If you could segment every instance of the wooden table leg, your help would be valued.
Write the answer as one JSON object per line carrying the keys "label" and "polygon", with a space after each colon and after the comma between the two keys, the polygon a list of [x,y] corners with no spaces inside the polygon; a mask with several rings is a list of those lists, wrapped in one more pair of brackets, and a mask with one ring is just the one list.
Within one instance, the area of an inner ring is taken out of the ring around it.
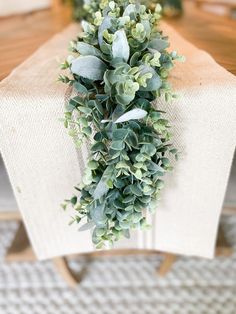
{"label": "wooden table leg", "polygon": [[[11,262],[31,261],[35,261],[36,259],[28,238],[23,222],[21,221],[13,241],[6,255],[6,261]],[[84,268],[80,273],[81,274],[76,275],[71,271],[69,267],[68,262],[65,257],[59,257],[53,259],[54,264],[57,269],[67,283],[71,287],[75,287],[81,280],[84,274],[85,270]],[[230,246],[225,237],[223,229],[220,227],[219,229],[216,250],[216,256],[228,256],[232,254],[233,250]],[[177,258],[177,256],[173,254],[167,253],[163,253],[164,259],[157,271],[160,276],[165,276],[170,270]],[[5,213],[0,216],[0,220],[20,220],[21,218],[20,213]],[[111,252],[110,255],[117,254],[112,252]],[[126,254],[127,250],[122,253]],[[106,253],[103,254],[106,255]]]}
{"label": "wooden table leg", "polygon": [[78,274],[74,274],[70,268],[67,260],[65,257],[56,257],[58,258],[53,258],[52,260],[56,268],[62,277],[68,285],[72,288],[74,288],[81,282],[83,275],[84,270],[83,270]]}
{"label": "wooden table leg", "polygon": [[[37,260],[29,241],[28,236],[23,223],[21,221],[12,243],[7,252],[5,259],[8,262],[16,262],[33,261]],[[70,287],[74,287],[81,281],[84,270],[78,275],[73,274],[69,267],[68,262],[65,257],[60,257],[52,259],[52,260],[57,270],[65,281]]]}
{"label": "wooden table leg", "polygon": [[168,273],[175,262],[177,258],[177,255],[169,253],[164,253],[163,256],[164,254],[164,259],[160,266],[157,270],[157,271],[160,276],[164,276]]}
{"label": "wooden table leg", "polygon": [[8,248],[7,253],[5,259],[8,262],[14,262],[31,261],[35,261],[36,259],[35,255],[30,244],[27,233],[24,226],[23,222],[20,222],[19,226],[10,247]]}
{"label": "wooden table leg", "polygon": [[228,256],[232,255],[233,251],[233,249],[228,242],[225,236],[225,234],[223,229],[220,225],[219,227],[217,240],[215,254],[217,256]]}

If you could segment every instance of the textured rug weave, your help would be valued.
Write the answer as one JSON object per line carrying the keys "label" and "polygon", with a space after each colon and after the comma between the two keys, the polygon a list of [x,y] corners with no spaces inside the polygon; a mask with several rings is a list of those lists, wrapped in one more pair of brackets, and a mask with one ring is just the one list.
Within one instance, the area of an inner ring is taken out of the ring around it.
{"label": "textured rug weave", "polygon": [[[225,217],[222,222],[228,237],[235,248],[235,252],[232,256],[227,258],[221,257],[211,260],[196,258],[179,258],[168,275],[162,279],[156,274],[156,270],[161,261],[161,257],[157,255],[147,256],[140,255],[132,256],[125,256],[101,257],[94,259],[88,264],[87,271],[81,284],[75,289],[69,289],[56,271],[50,261],[26,263],[5,263],[3,257],[14,235],[17,225],[13,223],[0,223],[0,314],[188,314],[236,314],[236,309],[236,217]],[[79,258],[70,262],[74,271],[79,271],[86,263],[86,258]]]}

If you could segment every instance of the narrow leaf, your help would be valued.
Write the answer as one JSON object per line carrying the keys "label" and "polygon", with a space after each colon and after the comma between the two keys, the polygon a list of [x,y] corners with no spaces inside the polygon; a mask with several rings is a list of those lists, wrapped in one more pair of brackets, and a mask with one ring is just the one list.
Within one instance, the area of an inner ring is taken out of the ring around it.
{"label": "narrow leaf", "polygon": [[112,175],[112,171],[113,167],[109,166],[108,166],[104,172],[99,182],[94,191],[93,196],[95,200],[100,198],[105,194],[108,192],[109,188],[106,182],[111,176]]}
{"label": "narrow leaf", "polygon": [[104,225],[107,219],[105,214],[104,213],[104,209],[105,203],[101,204],[103,205],[96,206],[92,208],[91,207],[90,213],[93,220],[97,226],[100,225]]}
{"label": "narrow leaf", "polygon": [[103,20],[102,24],[99,26],[98,33],[98,40],[100,47],[103,43],[103,31],[111,27],[112,23],[111,25],[111,18],[110,16],[106,16]]}
{"label": "narrow leaf", "polygon": [[93,196],[95,200],[100,198],[105,194],[108,192],[109,188],[106,184],[106,183],[103,179],[102,177],[101,179],[96,187],[95,192],[94,190]]}
{"label": "narrow leaf", "polygon": [[95,226],[95,223],[93,221],[89,221],[91,222],[88,222],[83,225],[79,228],[79,231],[85,231],[90,229]]}
{"label": "narrow leaf", "polygon": [[118,118],[114,123],[119,123],[131,120],[135,120],[144,118],[147,114],[148,113],[144,110],[139,108],[134,108],[136,109],[133,109],[127,112]]}
{"label": "narrow leaf", "polygon": [[155,39],[151,40],[148,46],[148,48],[154,49],[160,52],[167,48],[168,46],[169,48],[169,44],[167,40],[161,39]]}
{"label": "narrow leaf", "polygon": [[115,35],[112,46],[112,52],[113,58],[118,58],[122,59],[127,62],[129,58],[130,52],[130,50],[126,35],[125,31],[122,29],[117,31],[116,31],[114,35]]}
{"label": "narrow leaf", "polygon": [[92,56],[101,57],[102,54],[101,54],[100,50],[99,50],[93,46],[89,44],[82,42],[78,42],[77,45],[77,49],[79,53],[83,56],[92,55]]}

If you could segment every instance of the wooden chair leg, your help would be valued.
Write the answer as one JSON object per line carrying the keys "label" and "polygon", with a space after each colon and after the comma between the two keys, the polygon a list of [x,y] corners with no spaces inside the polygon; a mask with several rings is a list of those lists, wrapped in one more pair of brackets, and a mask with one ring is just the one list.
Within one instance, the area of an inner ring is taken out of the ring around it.
{"label": "wooden chair leg", "polygon": [[164,253],[163,256],[164,254],[164,259],[157,271],[160,276],[165,276],[170,270],[172,266],[176,260],[177,259],[177,255],[168,253]]}
{"label": "wooden chair leg", "polygon": [[74,274],[70,268],[67,260],[65,257],[58,257],[53,259],[53,262],[58,271],[65,281],[71,288],[75,288],[81,281],[83,276],[84,270],[84,269],[79,273],[81,274]]}

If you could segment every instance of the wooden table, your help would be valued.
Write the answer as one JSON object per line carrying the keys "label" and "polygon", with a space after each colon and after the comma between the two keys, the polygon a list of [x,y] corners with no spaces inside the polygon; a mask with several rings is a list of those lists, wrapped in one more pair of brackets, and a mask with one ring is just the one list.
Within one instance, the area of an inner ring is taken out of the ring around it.
{"label": "wooden table", "polygon": [[215,15],[204,11],[199,8],[192,2],[184,2],[185,14],[181,18],[177,19],[168,20],[168,23],[171,25],[184,37],[199,48],[204,50],[211,54],[216,61],[226,69],[236,75],[236,20],[231,19]]}
{"label": "wooden table", "polygon": [[[38,12],[20,16],[16,16],[0,19],[0,81],[4,78],[18,65],[31,55],[34,51],[54,34],[63,29],[70,22],[67,15],[54,12],[50,10],[44,10]],[[215,60],[229,71],[236,74],[236,21],[206,13],[202,11],[190,2],[185,2],[185,14],[180,18],[167,21],[188,40],[198,47],[207,51],[215,58]],[[29,244],[22,222],[13,242],[8,252],[8,260],[16,260],[33,259],[34,256]],[[74,278],[69,269],[66,260],[62,258],[59,258],[54,260],[56,266],[66,280],[70,285],[74,285],[78,282],[78,278]],[[164,262],[158,271],[159,275],[164,275],[170,268],[176,258],[174,255],[167,254]],[[223,253],[227,254],[231,252],[225,246],[225,241],[221,237],[219,249],[223,249]],[[17,212],[14,216],[11,212],[9,216],[3,215],[1,219],[22,219]]]}
{"label": "wooden table", "polygon": [[[0,80],[7,76],[14,68],[22,62],[55,33],[61,30],[69,23],[68,14],[64,14],[56,13],[51,10],[45,10],[20,16],[16,16],[0,19]],[[207,13],[196,7],[194,3],[189,1],[184,3],[185,12],[181,18],[166,20],[188,40],[198,47],[207,51],[215,58],[215,60],[229,71],[236,74],[236,21],[226,18]]]}
{"label": "wooden table", "polygon": [[[45,10],[20,16],[16,16],[0,19],[0,80],[7,76],[14,68],[28,57],[44,42],[49,39],[52,35],[61,30],[69,23],[68,18],[57,13],[56,14],[50,10]],[[207,13],[196,7],[193,2],[186,1],[184,4],[185,13],[181,18],[166,20],[170,24],[186,38],[198,47],[207,51],[215,58],[215,60],[229,71],[236,74],[236,21],[226,18]]]}
{"label": "wooden table", "polygon": [[34,13],[22,15],[3,18],[0,18],[0,80],[7,76],[13,69],[27,58],[39,47],[56,33],[62,30],[69,22],[68,18],[62,17],[51,10],[42,10]]}

